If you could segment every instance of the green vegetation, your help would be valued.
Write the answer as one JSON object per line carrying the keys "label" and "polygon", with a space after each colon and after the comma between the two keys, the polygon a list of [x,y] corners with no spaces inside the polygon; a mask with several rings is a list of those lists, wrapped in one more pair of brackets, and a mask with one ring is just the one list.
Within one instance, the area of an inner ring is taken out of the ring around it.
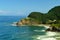
{"label": "green vegetation", "polygon": [[60,19],[60,6],[57,6],[55,7],[48,11],[50,12],[47,13],[47,17],[51,20],[55,20],[53,19],[58,20],[60,20],[59,17]]}
{"label": "green vegetation", "polygon": [[44,13],[36,12],[32,12],[27,16],[30,18],[32,18],[39,22],[39,24],[53,24],[54,27],[54,24],[57,28],[57,26],[60,27],[60,6],[57,6],[48,11],[48,13]]}
{"label": "green vegetation", "polygon": [[46,17],[45,14],[38,12],[34,12],[30,13],[30,15],[28,17],[32,18],[39,22],[39,23],[43,23],[43,25],[46,21]]}
{"label": "green vegetation", "polygon": [[60,28],[60,24],[51,24],[51,26],[53,26],[57,28]]}

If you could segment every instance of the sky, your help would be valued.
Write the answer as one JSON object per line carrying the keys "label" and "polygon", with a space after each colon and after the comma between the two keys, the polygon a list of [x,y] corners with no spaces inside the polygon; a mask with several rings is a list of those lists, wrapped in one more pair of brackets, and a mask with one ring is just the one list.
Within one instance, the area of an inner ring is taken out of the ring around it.
{"label": "sky", "polygon": [[0,0],[0,16],[3,16],[1,15],[6,16],[27,16],[32,12],[37,12],[46,13],[52,8],[56,6],[60,6],[60,0]]}

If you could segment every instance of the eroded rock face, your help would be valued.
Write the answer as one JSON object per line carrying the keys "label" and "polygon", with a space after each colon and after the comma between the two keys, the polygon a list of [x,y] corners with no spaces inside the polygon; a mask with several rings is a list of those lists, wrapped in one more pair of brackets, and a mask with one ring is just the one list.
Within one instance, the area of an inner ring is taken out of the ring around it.
{"label": "eroded rock face", "polygon": [[21,25],[37,25],[39,23],[33,19],[29,18],[24,18],[26,19],[23,19],[20,21],[15,24],[20,26]]}

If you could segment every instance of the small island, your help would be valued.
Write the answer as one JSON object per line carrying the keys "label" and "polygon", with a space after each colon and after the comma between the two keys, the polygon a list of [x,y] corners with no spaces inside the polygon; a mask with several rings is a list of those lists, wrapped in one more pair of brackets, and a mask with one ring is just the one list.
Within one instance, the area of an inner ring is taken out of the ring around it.
{"label": "small island", "polygon": [[[42,25],[49,25],[49,27],[49,28],[45,30],[47,31],[51,31],[60,32],[60,6],[57,6],[51,9],[46,13],[36,12],[32,12],[26,17],[28,18],[25,18],[15,24],[18,26],[28,25],[31,26],[29,25],[35,26]],[[48,26],[47,26],[47,27],[48,27]]]}

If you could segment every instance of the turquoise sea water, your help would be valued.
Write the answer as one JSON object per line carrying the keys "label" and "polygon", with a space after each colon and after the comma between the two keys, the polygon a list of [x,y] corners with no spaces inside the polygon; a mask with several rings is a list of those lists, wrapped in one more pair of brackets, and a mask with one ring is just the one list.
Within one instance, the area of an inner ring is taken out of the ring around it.
{"label": "turquoise sea water", "polygon": [[42,26],[43,27],[33,26],[16,26],[12,25],[13,23],[18,21],[22,19],[23,18],[25,17],[20,17],[16,16],[18,17],[12,16],[0,16],[0,40],[60,40],[60,33],[58,32],[45,32],[46,28]]}

